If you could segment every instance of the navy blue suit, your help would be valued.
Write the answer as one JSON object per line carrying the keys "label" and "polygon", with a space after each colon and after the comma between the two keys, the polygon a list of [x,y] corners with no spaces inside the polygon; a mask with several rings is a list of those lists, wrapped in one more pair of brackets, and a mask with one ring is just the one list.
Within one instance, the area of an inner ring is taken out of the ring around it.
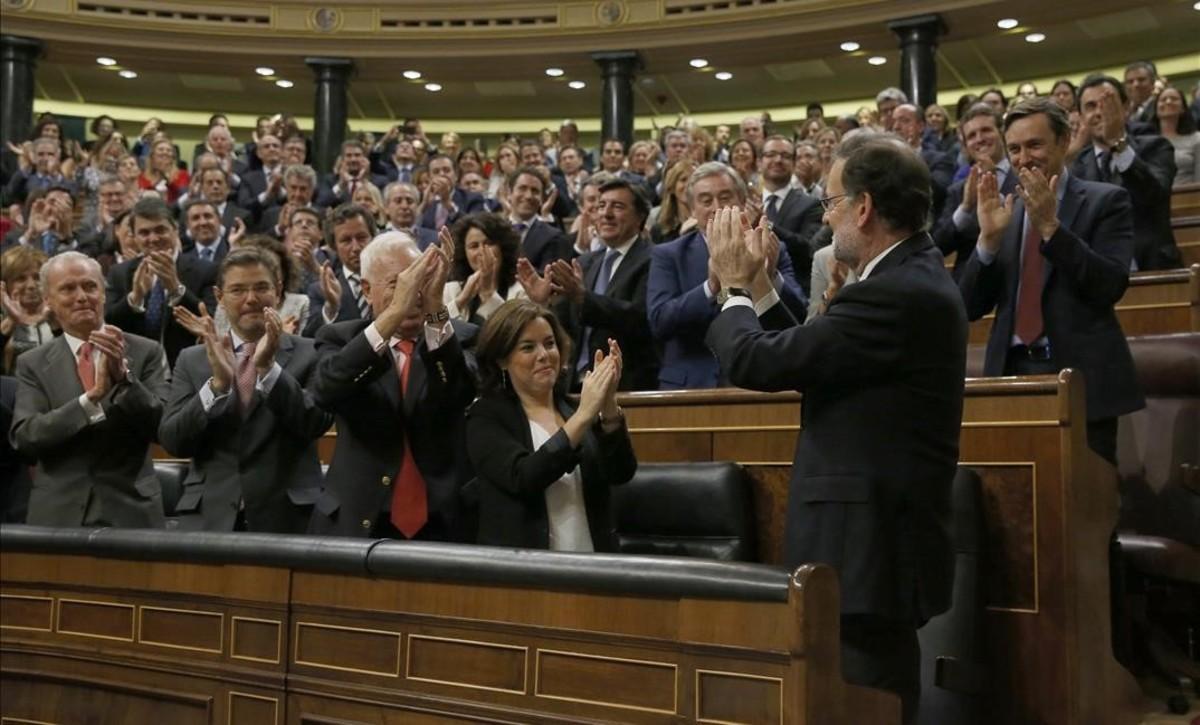
{"label": "navy blue suit", "polygon": [[[458,210],[447,215],[446,223],[447,227],[463,216],[477,212],[484,211],[484,197],[478,193],[465,191],[456,187],[452,193],[452,199]],[[417,225],[430,229],[437,230],[436,215],[437,204],[431,204],[423,210]]]}
{"label": "navy blue suit", "polygon": [[[652,248],[647,297],[647,310],[652,334],[662,347],[662,365],[659,372],[659,389],[686,389],[718,387],[721,383],[720,370],[716,359],[703,340],[710,324],[717,316],[719,308],[715,300],[707,297],[704,286],[708,278],[709,255],[705,239],[698,231],[694,230],[679,238]],[[805,319],[807,303],[804,293],[796,280],[792,262],[786,248],[781,246],[777,268],[784,282],[779,297],[795,319]]]}

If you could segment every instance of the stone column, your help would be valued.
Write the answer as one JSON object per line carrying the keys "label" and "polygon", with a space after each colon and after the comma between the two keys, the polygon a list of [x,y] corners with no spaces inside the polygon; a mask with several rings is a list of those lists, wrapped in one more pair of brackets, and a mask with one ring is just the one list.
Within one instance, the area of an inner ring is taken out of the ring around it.
{"label": "stone column", "polygon": [[618,138],[628,146],[633,140],[634,118],[634,100],[633,83],[635,74],[642,69],[642,59],[637,51],[594,52],[591,57],[600,67],[604,79],[601,110],[602,118],[601,139]]}
{"label": "stone column", "polygon": [[19,144],[26,139],[32,127],[33,114],[34,78],[37,60],[45,46],[41,40],[9,35],[0,35],[0,162],[6,172],[13,173],[17,168],[17,157],[8,150],[8,143]]}
{"label": "stone column", "polygon": [[330,173],[347,133],[347,94],[349,79],[354,70],[354,60],[341,58],[307,57],[304,62],[314,71],[315,81],[314,129],[314,153],[313,166],[320,173]]}
{"label": "stone column", "polygon": [[937,84],[936,52],[939,38],[947,32],[947,27],[940,15],[931,14],[891,21],[888,26],[899,38],[902,52],[899,87],[906,93],[911,103],[921,108],[936,102]]}

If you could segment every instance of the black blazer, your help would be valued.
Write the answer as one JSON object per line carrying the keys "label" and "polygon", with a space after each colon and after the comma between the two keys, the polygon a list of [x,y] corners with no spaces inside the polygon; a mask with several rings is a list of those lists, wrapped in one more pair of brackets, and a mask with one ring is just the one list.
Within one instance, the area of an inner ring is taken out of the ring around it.
{"label": "black blazer", "polygon": [[[647,283],[650,265],[650,244],[640,237],[630,248],[611,279],[604,295],[598,295],[592,291],[603,265],[606,249],[590,253],[579,259],[584,275],[584,298],[580,305],[565,299],[557,305],[557,311],[575,342],[569,367],[573,375],[579,350],[584,346],[589,352],[589,361],[597,348],[607,353],[607,339],[611,337],[617,340],[623,352],[624,366],[620,390],[655,390],[658,384],[659,357],[646,314]],[[588,339],[582,339],[587,328],[591,328]]]}
{"label": "black blazer", "polygon": [[[332,322],[339,322],[351,321],[363,319],[352,290],[346,277],[344,269],[340,262],[335,264],[335,271],[342,290],[337,317]],[[309,311],[309,317],[302,331],[304,337],[313,338],[325,323],[323,315],[324,297],[319,280],[310,283],[306,290],[310,300]]]}
{"label": "black blazer", "polygon": [[[605,434],[598,423],[589,430],[578,448],[572,448],[564,431],[560,429],[541,447],[534,451],[528,419],[520,402],[514,395],[499,393],[484,396],[467,410],[466,439],[471,463],[477,475],[474,483],[479,497],[478,544],[543,549],[549,548],[549,523],[545,500],[545,490],[578,465],[581,473],[585,506],[594,548],[598,552],[615,552],[616,539],[610,507],[609,486],[625,483],[633,477],[637,464],[626,425]],[[563,418],[569,418],[575,410],[560,398],[556,403]]]}
{"label": "black blazer", "polygon": [[947,609],[951,601],[954,555],[949,536],[950,492],[958,457],[966,358],[967,324],[963,302],[928,235],[921,232],[904,241],[881,260],[867,279],[840,289],[824,313],[806,324],[765,332],[751,308],[740,305],[719,313],[705,337],[733,385],[764,391],[802,390],[802,428],[791,475],[785,535],[785,567],[818,561],[833,566],[841,581],[841,614],[872,614],[915,625]]}
{"label": "black blazer", "polygon": [[558,228],[540,220],[535,219],[526,231],[522,244],[521,255],[529,259],[530,263],[540,274],[543,270],[545,265],[559,259],[569,260],[575,256],[573,240]]}
{"label": "black blazer", "polygon": [[[1043,320],[1053,362],[1059,368],[1072,368],[1084,372],[1088,420],[1112,418],[1141,408],[1145,404],[1138,386],[1130,350],[1113,308],[1127,288],[1134,243],[1130,195],[1116,186],[1080,180],[1072,174],[1059,207],[1060,228],[1041,248],[1045,261],[1042,301]],[[991,265],[983,265],[973,250],[958,282],[970,319],[976,320],[995,309],[996,314],[985,352],[984,375],[1003,375],[1006,356],[1014,332],[1024,213],[1023,201],[1015,198],[1013,220],[1006,232],[997,256]]]}
{"label": "black blazer", "polygon": [[946,203],[947,191],[952,184],[955,171],[955,165],[954,156],[928,147],[920,149],[919,154],[929,170],[931,179],[932,213],[934,220],[939,217]]}
{"label": "black blazer", "polygon": [[458,336],[462,330],[455,324],[456,335],[432,353],[421,338],[417,346],[408,379],[408,395],[402,397],[399,378],[390,350],[377,355],[364,334],[369,321],[357,320],[322,326],[316,340],[319,363],[309,388],[318,406],[334,413],[338,436],[333,457],[310,527],[310,534],[367,537],[392,497],[392,480],[400,470],[406,439],[413,448],[414,459],[427,484],[427,503],[430,516],[439,516],[454,538],[468,538],[458,531],[461,484],[469,480],[459,445],[463,434],[464,412],[475,396],[475,385]]}
{"label": "black blazer", "polygon": [[[954,279],[959,278],[968,258],[978,242],[979,229],[977,212],[971,212],[968,225],[961,230],[956,227],[953,220],[954,213],[963,201],[966,179],[961,179],[953,184],[948,191],[946,201],[941,212],[930,233],[935,243],[944,256],[956,253],[953,271]],[[999,190],[1002,197],[1011,194],[1016,195],[1017,173],[1015,169],[1009,169]]]}
{"label": "black blazer", "polygon": [[777,217],[772,229],[786,247],[793,266],[793,274],[798,284],[803,288],[806,295],[810,294],[812,258],[815,250],[811,245],[812,236],[822,227],[823,210],[818,199],[797,189],[790,189],[779,206]]}
{"label": "black blazer", "polygon": [[[138,257],[113,266],[108,273],[105,308],[105,320],[126,332],[141,335],[160,342],[166,351],[168,366],[173,368],[179,353],[185,348],[195,344],[195,337],[176,322],[169,307],[164,311],[159,329],[147,329],[145,310],[139,312],[130,307],[127,299],[135,273],[144,258]],[[178,277],[185,287],[185,293],[177,303],[199,315],[199,305],[202,300],[211,314],[216,312],[215,290],[217,266],[181,252],[176,261]],[[173,291],[165,290],[168,300]],[[148,304],[149,296],[142,304]]]}
{"label": "black blazer", "polygon": [[[282,204],[285,199],[283,188],[281,184],[279,197],[274,199],[268,198],[265,202],[260,202],[259,197],[268,187],[265,173],[260,166],[254,170],[246,172],[241,178],[242,182],[237,193],[237,205],[250,212],[255,222],[252,227],[261,226],[260,222],[264,211],[268,208]],[[282,174],[285,167],[281,166],[278,173]]]}
{"label": "black blazer", "polygon": [[[1128,143],[1135,153],[1135,160],[1125,172],[1111,175],[1109,182],[1123,187],[1132,199],[1132,211],[1134,242],[1133,255],[1139,270],[1151,270],[1182,267],[1182,259],[1175,242],[1171,225],[1170,199],[1176,168],[1173,145],[1161,136],[1136,134],[1131,132],[1128,136]],[[1089,181],[1100,181],[1100,170],[1093,146],[1088,145],[1077,157],[1070,170],[1071,175]]]}
{"label": "black blazer", "polygon": [[[484,211],[484,197],[476,192],[469,192],[457,187],[452,190],[452,199],[458,211],[448,215],[445,223],[448,227],[463,216],[477,212]],[[437,231],[436,216],[436,205],[431,204],[423,210],[417,221],[417,225]]]}

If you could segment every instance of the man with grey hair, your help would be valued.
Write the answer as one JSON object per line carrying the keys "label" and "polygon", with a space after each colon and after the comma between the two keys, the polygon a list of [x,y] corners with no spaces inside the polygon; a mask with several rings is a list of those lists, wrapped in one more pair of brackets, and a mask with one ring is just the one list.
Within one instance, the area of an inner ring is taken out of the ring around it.
{"label": "man with grey hair", "polygon": [[264,212],[260,224],[260,230],[281,240],[286,232],[286,224],[294,210],[298,208],[309,207],[322,208],[317,201],[318,195],[317,189],[318,177],[312,166],[295,164],[286,167],[282,175],[286,199],[282,205],[271,207]]}
{"label": "man with grey hair", "polygon": [[748,116],[743,118],[740,124],[740,137],[750,141],[754,146],[756,151],[760,151],[765,138],[765,131],[762,116]]}
{"label": "man with grey hair", "polygon": [[167,391],[163,349],[156,343],[104,323],[105,285],[98,262],[78,252],[66,252],[49,260],[40,271],[43,296],[63,330],[63,335],[19,356],[17,364],[18,387],[11,438],[18,451],[37,461],[27,523],[48,526],[74,526],[163,527],[164,521],[160,489],[149,454],[149,444],[154,440]]}
{"label": "man with grey hair", "polygon": [[893,111],[898,105],[910,102],[905,93],[900,89],[893,87],[889,87],[880,91],[875,98],[880,122],[886,131],[893,131],[893,120],[892,115]]}
{"label": "man with grey hair", "polygon": [[415,185],[406,181],[393,181],[385,186],[383,192],[384,210],[388,220],[386,231],[400,231],[408,234],[415,240],[422,251],[431,244],[437,242],[437,231],[420,226],[417,222],[417,213],[420,207],[421,194]]}
{"label": "man with grey hair", "polygon": [[400,232],[387,232],[376,237],[360,254],[361,286],[371,306],[371,317],[325,324],[316,336],[318,367],[310,389],[319,406],[334,413],[338,436],[332,462],[309,529],[312,534],[432,540],[465,540],[468,534],[460,529],[458,490],[465,481],[458,454],[465,411],[476,392],[461,344],[443,302],[443,290],[454,249],[433,246],[420,253],[412,237]]}
{"label": "man with grey hair", "polygon": [[58,140],[42,136],[31,144],[33,166],[27,170],[21,170],[14,174],[4,192],[4,204],[23,204],[31,192],[53,186],[64,186],[75,192],[74,184],[65,179],[60,170],[60,148]]}
{"label": "man with grey hair", "polygon": [[[716,360],[703,341],[703,335],[719,310],[717,300],[723,288],[710,270],[707,240],[703,231],[716,209],[745,205],[747,190],[739,176],[728,166],[719,162],[708,162],[697,168],[689,178],[686,195],[696,227],[682,237],[653,247],[647,287],[647,309],[652,334],[664,351],[659,374],[659,389],[713,388],[723,383]],[[795,278],[792,260],[775,236],[771,235],[771,253],[765,261],[765,270],[778,298],[796,319],[804,319],[807,299]]]}

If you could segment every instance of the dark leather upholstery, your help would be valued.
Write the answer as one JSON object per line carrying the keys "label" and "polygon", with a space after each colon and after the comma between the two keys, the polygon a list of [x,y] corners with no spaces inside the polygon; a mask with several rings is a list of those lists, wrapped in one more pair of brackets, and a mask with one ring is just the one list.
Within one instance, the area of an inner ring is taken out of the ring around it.
{"label": "dark leather upholstery", "polygon": [[266,565],[384,577],[591,592],[620,593],[632,596],[713,598],[755,601],[788,601],[790,573],[782,568],[756,564],[721,563],[682,558],[568,553],[435,543],[268,534],[92,528],[64,529],[7,524],[0,526],[0,546],[4,551],[84,555],[139,560]]}
{"label": "dark leather upholstery", "polygon": [[167,460],[155,460],[153,464],[156,476],[159,481],[162,492],[162,500],[165,516],[170,519],[176,516],[176,508],[183,491],[183,481],[186,475],[188,466],[186,462]]}
{"label": "dark leather upholstery", "polygon": [[641,463],[634,478],[625,485],[613,488],[612,504],[619,549],[621,553],[688,556],[729,561],[753,561],[755,557],[755,528],[751,480],[742,467],[734,463],[718,462],[714,463]]}
{"label": "dark leather upholstery", "polygon": [[940,725],[944,723],[970,723],[982,721],[982,695],[987,680],[983,630],[984,603],[979,570],[983,555],[984,537],[981,482],[975,470],[960,465],[952,485],[952,537],[955,554],[955,573],[951,609],[934,618],[918,631],[921,653],[921,680],[923,684],[916,724],[921,725]]}
{"label": "dark leather upholstery", "polygon": [[1120,533],[1117,538],[1121,555],[1126,563],[1148,576],[1196,584],[1200,584],[1200,550],[1183,543],[1161,537],[1143,536],[1131,533]]}

